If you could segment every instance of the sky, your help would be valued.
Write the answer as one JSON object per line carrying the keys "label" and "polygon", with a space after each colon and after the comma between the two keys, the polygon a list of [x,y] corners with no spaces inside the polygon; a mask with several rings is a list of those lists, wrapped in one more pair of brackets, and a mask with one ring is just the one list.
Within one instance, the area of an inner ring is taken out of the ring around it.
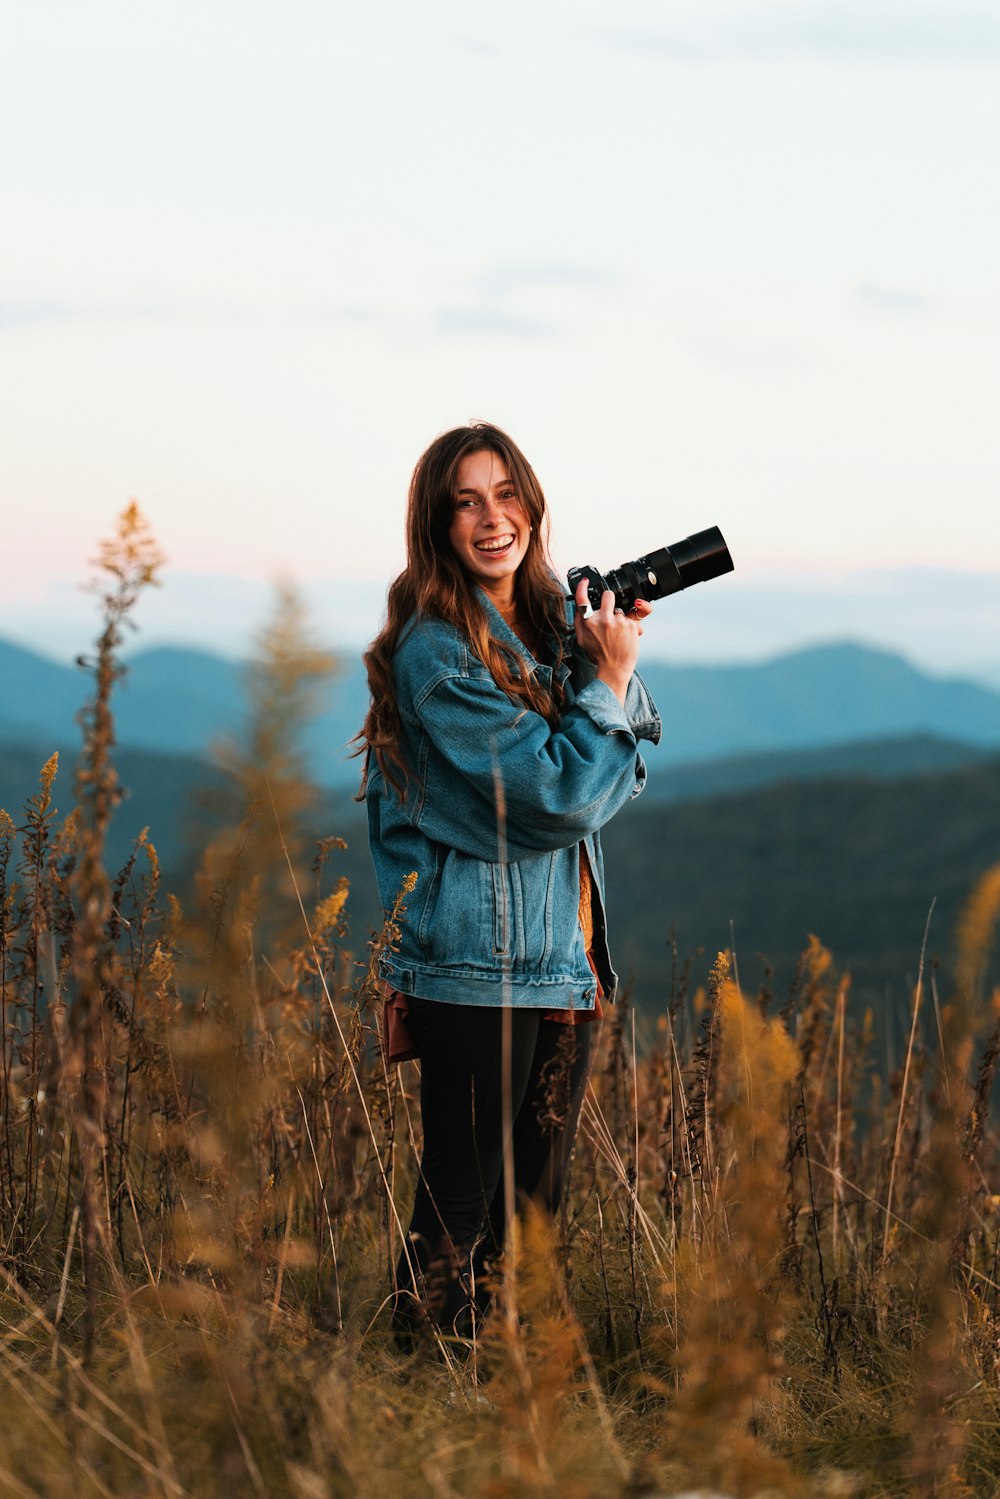
{"label": "sky", "polygon": [[259,3],[255,0],[32,2],[7,17],[0,69],[0,509],[3,577],[0,634],[61,653],[91,629],[93,606],[77,587],[128,500],[137,499],[168,559],[161,591],[138,614],[144,640],[185,640],[239,653],[259,626],[275,576],[298,579],[330,644],[357,645],[376,629],[385,583],[401,567],[404,494],[416,457],[437,432],[477,416],[503,425],[529,456],[549,497],[555,565],[616,563],[718,523],[736,560],[736,573],[663,605],[648,648],[678,659],[747,659],[823,638],[867,638],[932,667],[1000,678],[1000,422],[1000,10],[979,0],[509,0],[502,8],[460,0]]}

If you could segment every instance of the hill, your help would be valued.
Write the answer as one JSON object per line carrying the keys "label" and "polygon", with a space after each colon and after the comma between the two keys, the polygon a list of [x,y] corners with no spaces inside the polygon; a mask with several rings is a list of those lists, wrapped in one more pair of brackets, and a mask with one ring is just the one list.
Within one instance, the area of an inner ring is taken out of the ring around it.
{"label": "hill", "polygon": [[[994,750],[928,734],[901,736],[820,745],[813,748],[761,751],[673,765],[650,777],[645,799],[672,803],[698,800],[786,781],[805,782],[856,775],[885,780],[949,770],[975,764],[992,757]],[[648,758],[655,761],[659,751],[654,749]]]}
{"label": "hill", "polygon": [[[925,924],[933,901],[928,954],[949,961],[957,917],[977,878],[1000,858],[1000,757],[959,769],[886,781],[856,776],[780,784],[672,807],[639,798],[618,816],[605,832],[609,917],[620,972],[634,976],[642,1005],[660,1007],[669,989],[669,939],[674,928],[682,956],[704,947],[703,973],[717,950],[735,945],[744,984],[755,987],[764,974],[763,953],[773,967],[776,992],[786,993],[808,933],[815,933],[853,975],[855,997],[891,1015],[906,1001],[916,974]],[[941,976],[942,991],[947,994],[948,973]]]}
{"label": "hill", "polygon": [[[140,831],[148,828],[168,881],[181,879],[202,839],[206,815],[210,816],[212,803],[227,783],[223,772],[202,757],[119,747],[113,756],[124,795],[112,818],[108,841],[108,862],[113,871],[123,866]],[[59,819],[72,807],[77,744],[40,746],[17,744],[0,746],[0,803],[18,824],[27,799],[37,791],[40,768],[54,751],[59,753],[59,767],[52,791],[52,801]]]}
{"label": "hill", "polygon": [[[992,758],[991,751],[927,735],[907,737],[822,746],[813,749],[764,752],[676,766],[653,777],[639,805],[644,818],[651,814],[654,803],[671,806],[757,790],[780,783],[805,783],[858,776],[881,782],[981,765]],[[123,864],[137,834],[149,827],[164,869],[181,874],[226,777],[210,759],[196,754],[178,754],[124,745],[115,750],[115,760],[124,797],[113,818],[109,841],[110,862]],[[54,805],[63,812],[71,805],[77,744],[0,743],[0,805],[16,816],[37,787],[40,769],[56,748],[60,753],[60,767],[53,790]],[[328,788],[322,802],[327,820],[356,819],[360,814],[345,787]]]}
{"label": "hill", "polygon": [[[664,741],[649,757],[652,788],[665,768],[741,755],[923,736],[983,747],[1000,747],[1000,692],[958,679],[929,677],[894,655],[847,643],[803,651],[753,666],[677,667],[652,660],[642,668],[664,719]],[[240,736],[244,715],[242,666],[207,652],[164,648],[135,653],[117,695],[117,733],[122,746],[185,754],[205,754],[214,740]],[[88,687],[82,672],[0,641],[0,744],[29,743],[43,746],[72,742],[74,719]],[[312,776],[322,785],[347,787],[357,784],[358,764],[347,758],[346,747],[362,721],[368,696],[361,664],[356,656],[345,656],[328,687],[323,711],[307,730],[305,745]]]}

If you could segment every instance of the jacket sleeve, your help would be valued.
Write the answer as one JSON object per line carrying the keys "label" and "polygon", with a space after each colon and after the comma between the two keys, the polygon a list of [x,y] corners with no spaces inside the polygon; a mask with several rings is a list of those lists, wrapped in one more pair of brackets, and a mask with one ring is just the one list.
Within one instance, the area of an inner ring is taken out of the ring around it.
{"label": "jacket sleeve", "polygon": [[479,858],[496,860],[501,843],[509,859],[570,846],[604,825],[644,784],[646,772],[625,710],[607,685],[596,679],[583,687],[554,730],[542,716],[513,703],[486,673],[440,674],[413,703],[422,728],[452,775],[464,782],[479,815],[468,816],[470,796],[442,796],[443,787],[426,787],[416,814],[420,828],[431,838]]}
{"label": "jacket sleeve", "polygon": [[[625,717],[636,739],[646,739],[657,745],[661,736],[661,721],[650,693],[639,673],[635,671],[629,683],[624,708]],[[574,646],[570,660],[570,678],[574,691],[578,694],[588,685],[596,680],[596,666],[579,647]]]}

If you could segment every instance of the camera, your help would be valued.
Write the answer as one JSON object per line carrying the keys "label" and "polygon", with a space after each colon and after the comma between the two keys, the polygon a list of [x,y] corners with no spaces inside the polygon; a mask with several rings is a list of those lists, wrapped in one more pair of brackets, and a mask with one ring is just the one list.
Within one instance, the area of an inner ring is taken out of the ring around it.
{"label": "camera", "polygon": [[588,599],[593,610],[600,607],[602,592],[610,589],[616,594],[616,606],[628,614],[638,599],[653,601],[734,570],[734,565],[721,531],[714,526],[624,564],[603,575],[598,568],[586,566],[571,568],[566,576],[572,597],[582,577],[588,579]]}

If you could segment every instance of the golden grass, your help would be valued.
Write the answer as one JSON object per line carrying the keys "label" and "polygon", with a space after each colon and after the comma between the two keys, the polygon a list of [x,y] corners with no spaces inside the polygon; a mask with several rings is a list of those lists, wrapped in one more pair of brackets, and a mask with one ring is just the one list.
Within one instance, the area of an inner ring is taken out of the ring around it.
{"label": "golden grass", "polygon": [[106,872],[103,841],[116,798],[111,705],[123,627],[158,558],[135,509],[100,556],[108,583],[72,812],[56,816],[62,773],[53,757],[24,810],[0,813],[0,997],[3,1027],[0,1134],[0,1496],[287,1496],[291,1499],[553,1495],[574,1499],[715,1488],[733,1495],[991,1495],[1000,1491],[997,1139],[989,1115],[1000,1028],[982,985],[1000,906],[997,870],[985,872],[958,934],[957,992],[914,995],[915,1027],[900,1076],[878,1079],[871,1017],[856,1019],[832,956],[811,938],[786,1006],[740,992],[729,954],[720,954],[706,994],[674,997],[637,1041],[635,1014],[621,1006],[604,1022],[564,1211],[555,1225],[527,1212],[511,1242],[499,1307],[468,1354],[398,1355],[388,1333],[387,1297],[420,1150],[415,1066],[386,1071],[379,1048],[371,952],[359,968],[345,940],[346,885],[326,872],[338,840],[309,838],[312,803],[295,748],[311,685],[328,665],[308,645],[290,593],[262,646],[248,747],[228,756],[235,791],[226,829],[207,842],[190,910],[162,891],[154,841],[144,834],[124,871]]}

